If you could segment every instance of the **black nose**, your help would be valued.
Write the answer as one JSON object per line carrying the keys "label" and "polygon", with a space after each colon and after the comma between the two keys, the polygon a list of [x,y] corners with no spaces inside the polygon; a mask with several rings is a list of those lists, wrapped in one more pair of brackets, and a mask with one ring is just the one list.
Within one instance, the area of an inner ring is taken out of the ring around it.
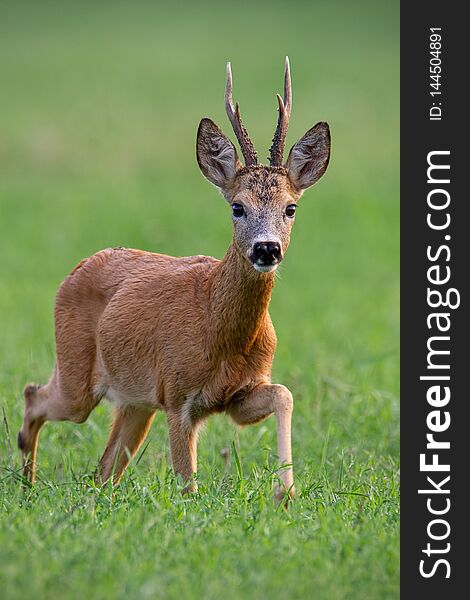
{"label": "black nose", "polygon": [[258,242],[254,244],[253,250],[253,254],[255,261],[265,265],[271,265],[275,263],[280,261],[282,256],[280,244],[277,242],[265,241],[267,242]]}

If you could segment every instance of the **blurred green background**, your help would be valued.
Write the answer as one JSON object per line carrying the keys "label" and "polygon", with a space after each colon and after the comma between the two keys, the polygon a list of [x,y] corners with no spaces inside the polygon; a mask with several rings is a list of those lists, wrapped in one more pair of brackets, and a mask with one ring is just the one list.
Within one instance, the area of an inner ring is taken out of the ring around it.
{"label": "blurred green background", "polygon": [[[399,2],[273,2],[250,3],[0,2],[0,399],[2,426],[0,430],[0,578],[2,597],[176,598],[302,597],[321,598],[398,598],[398,371],[399,75]],[[235,97],[261,160],[267,156],[277,117],[275,93],[282,90],[284,55],[290,55],[293,81],[293,108],[286,148],[319,120],[328,120],[332,133],[332,158],[326,175],[301,201],[290,248],[274,291],[270,310],[279,338],[273,379],[289,386],[294,394],[293,448],[298,498],[287,514],[271,504],[272,469],[276,444],[274,419],[238,433],[225,416],[211,419],[199,444],[200,494],[192,500],[182,499],[168,467],[166,423],[162,414],[156,419],[148,443],[116,492],[95,490],[82,476],[92,472],[106,441],[110,410],[104,402],[84,425],[48,424],[40,436],[38,485],[25,493],[18,481],[19,458],[15,439],[22,420],[22,388],[27,381],[46,382],[54,362],[53,301],[59,283],[80,259],[108,246],[127,246],[176,255],[207,254],[222,258],[231,238],[230,209],[198,171],[194,150],[197,125],[203,116],[212,118],[234,139],[223,106],[226,61],[232,61]],[[243,471],[237,468],[233,449],[238,448]],[[227,465],[220,454],[223,448],[230,448]]]}

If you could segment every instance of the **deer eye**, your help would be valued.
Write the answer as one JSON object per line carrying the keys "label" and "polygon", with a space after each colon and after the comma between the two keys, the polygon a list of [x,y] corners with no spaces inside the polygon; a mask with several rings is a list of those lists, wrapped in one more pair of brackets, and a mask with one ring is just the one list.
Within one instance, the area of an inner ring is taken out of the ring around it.
{"label": "deer eye", "polygon": [[238,203],[234,203],[232,204],[232,208],[233,216],[237,218],[238,218],[242,217],[245,213],[244,207],[240,204]]}
{"label": "deer eye", "polygon": [[295,216],[296,206],[295,204],[291,204],[286,207],[285,213],[287,217],[292,218]]}

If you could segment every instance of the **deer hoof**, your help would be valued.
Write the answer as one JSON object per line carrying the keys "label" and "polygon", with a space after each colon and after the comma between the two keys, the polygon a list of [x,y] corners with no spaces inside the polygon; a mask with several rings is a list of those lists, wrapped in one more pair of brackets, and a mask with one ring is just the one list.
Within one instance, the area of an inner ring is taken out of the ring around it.
{"label": "deer hoof", "polygon": [[295,498],[295,489],[294,485],[287,488],[283,485],[276,483],[274,487],[274,501],[276,505],[283,504],[286,509],[289,503],[289,502]]}

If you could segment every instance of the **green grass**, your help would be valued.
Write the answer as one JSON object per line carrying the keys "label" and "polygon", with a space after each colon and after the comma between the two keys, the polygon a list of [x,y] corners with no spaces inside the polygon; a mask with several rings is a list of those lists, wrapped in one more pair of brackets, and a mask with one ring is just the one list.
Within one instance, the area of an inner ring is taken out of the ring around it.
{"label": "green grass", "polygon": [[[191,3],[169,7],[140,3],[2,3],[0,10],[0,305],[0,412],[0,452],[0,593],[3,598],[314,598],[318,600],[398,598],[399,493],[398,416],[398,3],[275,2],[255,4]],[[210,419],[199,443],[199,493],[193,498],[183,498],[169,468],[165,416],[158,415],[146,445],[114,493],[94,488],[89,478],[106,443],[110,410],[104,402],[84,425],[48,424],[40,436],[38,485],[23,491],[18,478],[19,456],[14,443],[22,418],[22,388],[27,381],[45,382],[54,362],[52,306],[57,285],[81,258],[107,246],[127,246],[180,255],[204,253],[222,257],[230,239],[230,210],[199,173],[194,155],[195,134],[200,117],[209,116],[230,133],[223,105],[225,60],[232,60],[235,96],[261,157],[266,157],[276,118],[275,93],[282,89],[283,56],[288,52],[293,70],[294,106],[288,138],[289,146],[317,121],[328,120],[332,131],[332,160],[326,177],[302,199],[289,252],[274,291],[271,309],[279,340],[273,378],[294,392],[293,451],[298,497],[287,512],[272,505],[272,489],[276,442],[274,419],[238,432],[225,416]],[[227,465],[220,453],[229,448]]]}

